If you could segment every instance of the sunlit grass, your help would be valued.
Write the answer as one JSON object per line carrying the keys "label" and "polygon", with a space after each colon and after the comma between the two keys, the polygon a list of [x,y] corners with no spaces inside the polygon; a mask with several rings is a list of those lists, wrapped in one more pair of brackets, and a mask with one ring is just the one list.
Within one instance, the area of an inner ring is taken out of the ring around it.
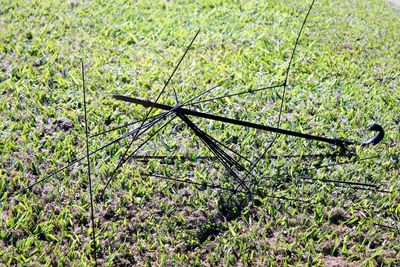
{"label": "sunlit grass", "polygon": [[[302,35],[289,77],[281,124],[282,128],[326,136],[363,141],[373,136],[367,130],[370,123],[380,123],[386,131],[386,138],[378,146],[352,149],[356,157],[306,157],[311,154],[327,155],[338,152],[337,148],[281,135],[257,169],[261,191],[268,194],[306,200],[311,202],[284,201],[258,196],[243,210],[237,213],[230,206],[228,193],[199,186],[160,180],[142,175],[152,172],[195,180],[200,183],[223,182],[226,187],[231,185],[218,164],[196,159],[212,155],[178,118],[160,135],[141,149],[139,155],[173,155],[193,160],[168,163],[131,161],[123,166],[107,191],[105,200],[95,205],[99,263],[106,265],[260,265],[321,265],[332,259],[339,263],[358,263],[362,265],[398,265],[400,252],[399,226],[400,214],[399,174],[400,134],[400,91],[398,87],[400,70],[399,35],[400,22],[399,13],[382,1],[355,0],[350,3],[346,1],[317,1]],[[0,213],[0,261],[6,265],[92,265],[88,181],[84,164],[76,165],[19,196],[10,196],[34,181],[83,156],[85,149],[80,61],[84,60],[87,77],[90,134],[95,133],[142,118],[148,110],[116,101],[110,96],[116,93],[154,101],[186,47],[199,28],[200,33],[160,102],[174,106],[173,87],[182,102],[218,84],[218,88],[205,98],[283,83],[288,62],[299,28],[311,1],[232,1],[56,1],[2,1],[0,8],[0,88],[2,99],[0,103]],[[277,122],[282,94],[281,87],[195,106],[201,111],[274,126]],[[252,159],[260,155],[275,135],[194,118],[194,122],[204,131]],[[93,156],[94,192],[98,195],[130,140],[124,140]],[[336,187],[331,184],[303,182],[295,179],[286,182],[285,177],[303,176],[378,184],[389,194]],[[91,151],[127,132],[122,129],[90,140]],[[355,159],[369,157],[373,159],[360,161]],[[293,158],[284,157],[291,154],[300,155]]]}

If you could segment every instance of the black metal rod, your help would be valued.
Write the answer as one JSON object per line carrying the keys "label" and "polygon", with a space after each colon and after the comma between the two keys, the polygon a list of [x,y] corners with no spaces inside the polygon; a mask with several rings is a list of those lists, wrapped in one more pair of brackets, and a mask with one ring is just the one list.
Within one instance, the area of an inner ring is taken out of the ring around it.
{"label": "black metal rod", "polygon": [[87,110],[86,92],[85,81],[85,72],[84,63],[82,59],[81,63],[82,81],[83,94],[84,110],[85,133],[86,151],[87,167],[89,187],[89,192],[90,210],[91,216],[92,238],[92,250],[94,258],[95,267],[97,267],[97,260],[96,237],[96,232],[94,212],[93,193],[92,187],[91,168],[89,152],[89,133],[88,129]]}
{"label": "black metal rod", "polygon": [[268,126],[245,121],[238,120],[234,119],[211,114],[205,113],[183,108],[177,108],[170,106],[145,100],[138,99],[120,95],[114,95],[114,99],[141,105],[145,107],[150,107],[165,110],[170,110],[175,109],[175,112],[179,113],[203,118],[233,124],[271,132],[308,139],[328,143],[332,145],[346,146],[347,145],[358,144],[358,143],[351,141],[340,139],[335,139],[312,135]]}

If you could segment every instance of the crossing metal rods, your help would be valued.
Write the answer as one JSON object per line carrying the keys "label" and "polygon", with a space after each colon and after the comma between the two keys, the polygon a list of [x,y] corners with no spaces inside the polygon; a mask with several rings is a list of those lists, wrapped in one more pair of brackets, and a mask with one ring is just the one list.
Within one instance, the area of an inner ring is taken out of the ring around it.
{"label": "crossing metal rods", "polygon": [[[55,171],[33,182],[26,187],[11,194],[15,196],[27,192],[35,186],[46,182],[61,172],[74,165],[86,160],[89,183],[90,204],[92,227],[92,238],[94,258],[97,264],[96,243],[96,232],[94,212],[94,200],[103,201],[108,187],[124,164],[132,159],[139,160],[169,159],[168,157],[158,156],[141,156],[137,154],[142,147],[156,139],[157,135],[168,125],[178,117],[205,146],[213,157],[203,157],[202,160],[208,160],[219,163],[224,169],[227,175],[233,182],[234,186],[229,187],[219,184],[204,182],[198,182],[185,178],[179,178],[156,173],[142,173],[142,175],[159,179],[191,184],[208,188],[224,190],[230,193],[230,197],[238,193],[246,194],[250,198],[261,194],[254,189],[259,183],[253,181],[267,179],[269,177],[258,175],[255,171],[258,162],[264,158],[267,152],[274,145],[278,135],[286,135],[324,143],[344,149],[350,146],[368,146],[377,144],[383,139],[385,134],[383,128],[377,124],[373,124],[369,129],[377,133],[374,137],[366,141],[356,141],[339,138],[316,135],[280,128],[280,122],[288,83],[288,79],[292,63],[302,32],[315,1],[313,0],[301,25],[286,69],[284,81],[270,86],[238,92],[201,100],[199,98],[207,95],[218,87],[218,84],[196,95],[187,101],[181,102],[177,90],[173,90],[175,106],[158,103],[177,71],[180,65],[188,53],[200,32],[200,28],[195,34],[181,56],[167,80],[154,101],[146,100],[123,95],[113,95],[114,99],[141,106],[149,109],[143,119],[90,135],[87,124],[86,95],[84,67],[82,62],[82,78],[84,98],[85,120],[86,154],[82,157]],[[282,88],[282,95],[278,119],[275,126],[271,126],[262,124],[194,110],[190,107],[197,104],[209,102],[240,95],[251,94],[274,88]],[[193,122],[192,118],[202,119],[275,134],[273,139],[269,143],[267,147],[257,159],[253,160],[245,156],[239,151],[230,148],[221,141],[202,130]],[[131,139],[115,167],[112,171],[98,196],[93,196],[90,163],[90,157],[110,146],[126,138]],[[296,177],[282,177],[289,180],[301,180],[313,183],[317,182],[328,183],[360,190],[366,190],[389,193],[375,184],[368,183],[345,181],[331,178],[319,178],[303,175]],[[135,125],[136,123],[140,126],[103,145],[93,151],[89,151],[89,139]],[[273,194],[262,194],[262,197],[303,202],[309,202],[306,200],[277,196]],[[142,141],[130,152],[132,145],[156,126],[159,127]],[[348,161],[343,164],[359,161],[363,159],[357,159],[353,161]],[[252,167],[248,168],[240,160],[244,161]],[[152,115],[155,110],[161,111],[156,115]],[[333,157],[339,155],[335,153]]]}

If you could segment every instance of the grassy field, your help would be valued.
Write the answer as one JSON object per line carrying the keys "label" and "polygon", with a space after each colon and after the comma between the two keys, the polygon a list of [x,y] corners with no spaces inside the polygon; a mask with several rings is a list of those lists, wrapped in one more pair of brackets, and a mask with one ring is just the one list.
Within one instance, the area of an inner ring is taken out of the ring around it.
{"label": "grassy field", "polygon": [[[150,265],[171,266],[224,265],[392,266],[400,266],[400,89],[400,13],[384,1],[339,1],[317,0],[300,39],[289,76],[280,127],[326,137],[363,141],[371,137],[368,126],[373,123],[381,124],[387,132],[384,140],[376,146],[367,147],[353,146],[346,151],[321,143],[280,135],[254,171],[255,177],[246,181],[258,193],[249,203],[241,192],[230,198],[229,192],[204,186],[207,182],[231,187],[236,184],[217,161],[206,158],[212,155],[201,141],[177,117],[135,155],[172,156],[164,161],[132,157],[117,173],[102,198],[98,196],[132,139],[126,138],[103,149],[91,157],[95,203],[94,209],[98,264],[111,266]],[[154,101],[197,30],[201,31],[159,102],[175,106],[174,89],[181,103],[210,88],[219,86],[201,99],[281,84],[285,79],[285,73],[296,38],[311,1],[214,1],[208,0],[188,1],[14,1],[2,0],[0,6],[0,214],[0,263],[7,266],[68,265],[95,265],[92,252],[89,186],[85,160],[20,194],[16,193],[35,181],[85,155],[85,131],[82,82],[80,64],[84,60],[86,76],[89,130],[93,134],[143,118],[148,111],[142,107],[113,100],[112,94],[121,94]],[[273,126],[277,124],[282,97],[282,86],[196,105],[192,109]],[[262,154],[276,135],[192,117],[194,123],[202,130],[253,161]],[[89,139],[91,152],[135,128],[131,126]],[[325,182],[298,179],[305,176],[317,178],[374,184],[382,191],[364,190]],[[197,185],[149,177],[149,173],[197,181]],[[134,142],[130,152],[163,125],[161,121],[145,135]],[[244,209],[238,209],[232,203],[244,199]],[[252,164],[236,157],[247,169]]]}

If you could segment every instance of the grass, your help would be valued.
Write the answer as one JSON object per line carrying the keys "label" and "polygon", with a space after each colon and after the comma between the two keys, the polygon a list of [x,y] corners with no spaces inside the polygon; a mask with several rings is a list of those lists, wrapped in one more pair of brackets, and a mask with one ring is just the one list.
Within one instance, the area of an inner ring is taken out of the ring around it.
{"label": "grass", "polygon": [[[257,169],[260,185],[259,190],[269,194],[311,200],[306,203],[258,197],[243,210],[234,214],[226,193],[193,185],[156,179],[141,174],[156,171],[162,174],[193,179],[201,183],[213,181],[231,185],[220,165],[204,161],[178,161],[170,163],[129,161],[112,182],[104,201],[96,203],[95,212],[100,265],[323,265],[328,263],[396,266],[400,264],[400,202],[399,185],[400,95],[399,12],[383,1],[321,1],[316,3],[302,35],[290,75],[281,128],[360,141],[371,137],[366,127],[371,123],[379,123],[386,129],[386,137],[379,145],[367,148],[353,147],[353,157],[309,157],[310,154],[330,155],[338,150],[322,144],[281,136]],[[26,194],[11,196],[19,189],[84,155],[85,147],[80,62],[84,59],[87,76],[89,130],[93,134],[144,116],[146,109],[114,101],[110,96],[115,93],[154,100],[192,37],[198,29],[202,30],[160,102],[174,105],[173,87],[182,102],[219,83],[212,96],[268,86],[282,82],[294,42],[310,1],[231,1],[74,1],[1,1],[0,84],[2,99],[0,106],[0,211],[0,261],[5,265],[92,265],[90,215],[87,178],[84,164],[78,165],[35,187]],[[199,105],[200,110],[275,126],[278,117],[282,91],[278,88],[253,94]],[[260,155],[275,135],[198,119],[193,120],[200,128],[252,159]],[[194,159],[210,154],[177,118],[159,137],[141,149],[140,154],[189,156]],[[99,194],[130,140],[124,140],[105,149],[92,157],[95,196]],[[343,188],[320,182],[310,183],[298,180],[283,181],[283,177],[309,175],[314,177],[374,183],[391,192],[387,194]],[[122,129],[90,140],[91,151],[127,132]],[[300,155],[292,158],[284,157],[292,154]],[[374,156],[371,160],[355,160]]]}

